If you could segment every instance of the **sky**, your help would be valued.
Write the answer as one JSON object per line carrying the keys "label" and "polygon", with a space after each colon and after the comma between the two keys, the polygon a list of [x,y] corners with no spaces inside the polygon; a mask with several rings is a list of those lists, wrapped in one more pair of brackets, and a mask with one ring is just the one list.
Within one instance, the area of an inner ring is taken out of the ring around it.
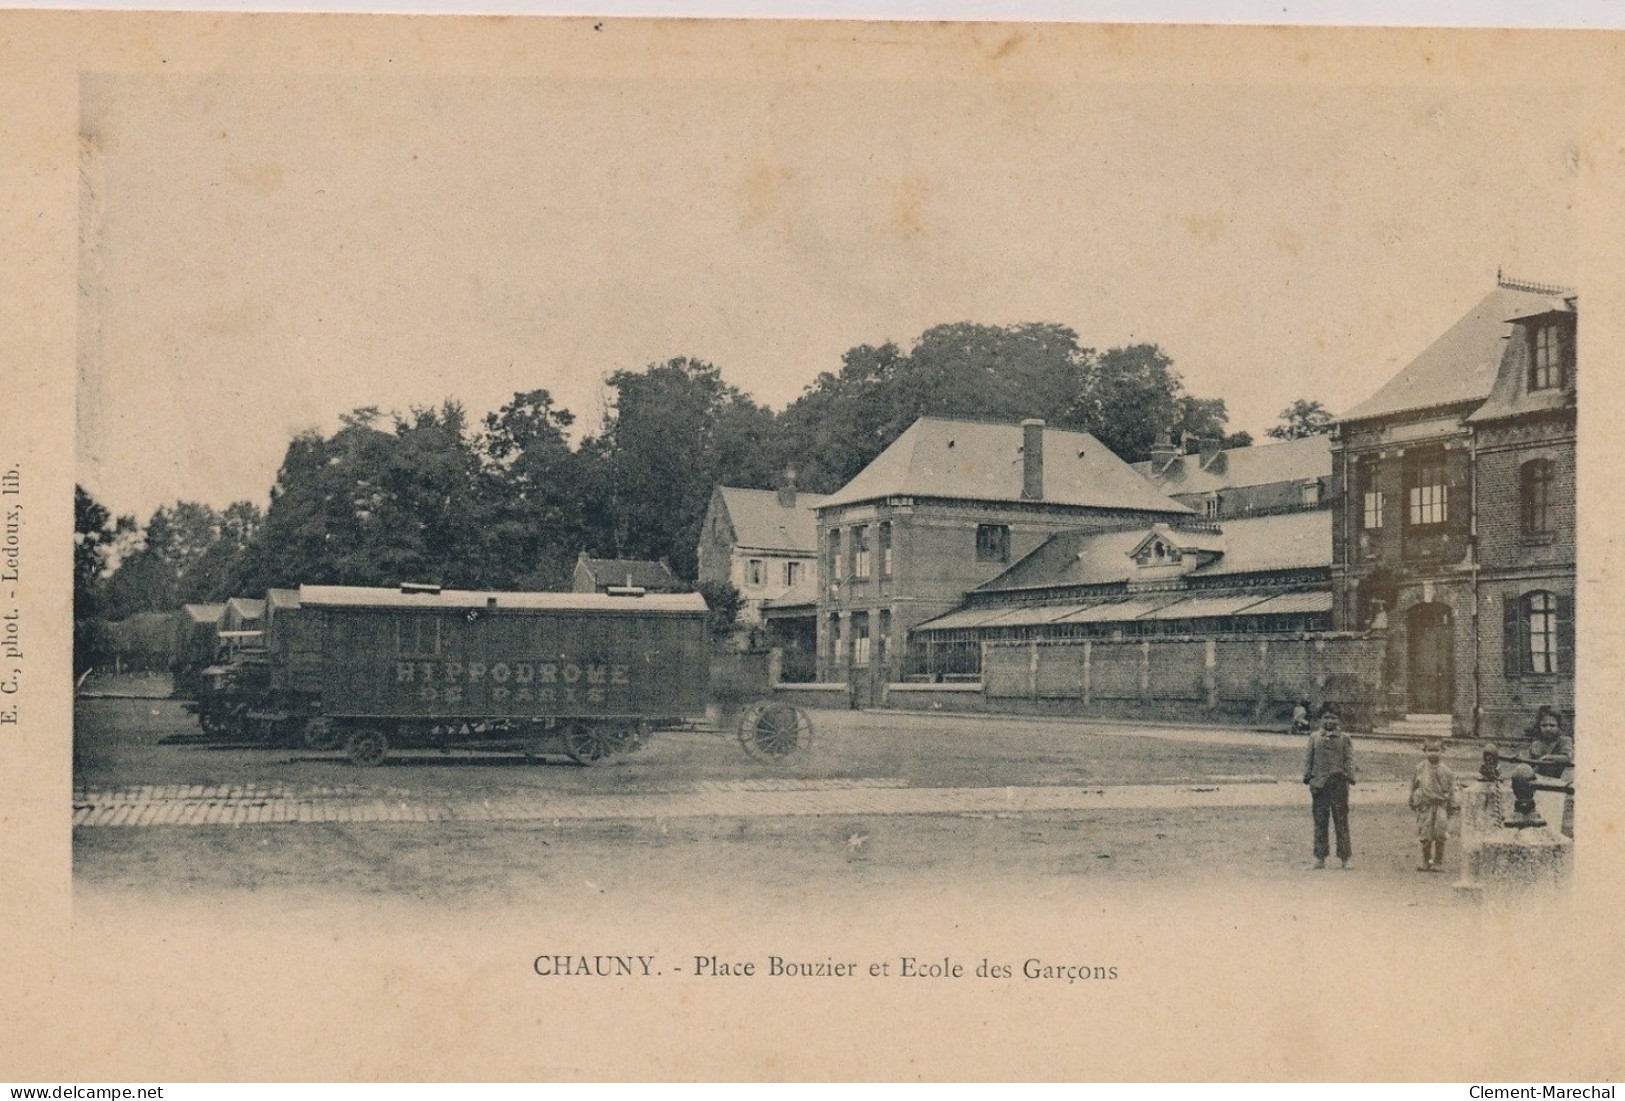
{"label": "sky", "polygon": [[1171,354],[1191,393],[1225,398],[1233,427],[1261,434],[1297,396],[1346,409],[1373,391],[1493,288],[1498,268],[1515,278],[1571,284],[1577,256],[1574,196],[1581,159],[1562,90],[1142,81],[992,81],[922,70],[872,79],[764,72],[682,77],[559,70],[542,75],[88,74],[81,79],[79,479],[114,512],[145,515],[173,499],[264,502],[290,436],[362,405],[397,411],[454,397],[477,419],[520,390],[546,388],[591,431],[604,416],[606,375],[684,354],[707,360],[758,400],[780,409],[858,343],[910,342],[935,323],[1058,321],[1095,349],[1149,340]]}

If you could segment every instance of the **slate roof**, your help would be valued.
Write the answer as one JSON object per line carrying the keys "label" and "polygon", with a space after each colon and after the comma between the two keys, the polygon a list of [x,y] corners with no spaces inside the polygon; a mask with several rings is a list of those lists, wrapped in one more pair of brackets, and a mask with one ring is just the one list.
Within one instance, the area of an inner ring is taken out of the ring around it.
{"label": "slate roof", "polygon": [[[954,498],[996,502],[1020,502],[1023,479],[1023,430],[1020,425],[925,417],[916,421],[860,473],[823,503],[824,508],[895,496]],[[1191,510],[1160,492],[1089,433],[1045,428],[1043,504],[1121,509],[1187,514]]]}
{"label": "slate roof", "polygon": [[1561,297],[1500,285],[1373,395],[1344,413],[1339,420],[1348,421],[1484,400],[1491,392],[1503,355],[1510,319],[1545,312],[1555,302],[1561,305]]}
{"label": "slate roof", "polygon": [[[1506,342],[1504,358],[1488,400],[1467,418],[1470,422],[1478,423],[1535,412],[1572,408],[1575,403],[1575,373],[1571,368],[1561,387],[1532,391],[1527,386],[1529,359],[1528,341],[1520,340]],[[1564,299],[1549,299],[1534,313],[1522,315],[1521,319],[1554,314],[1573,315],[1578,312],[1577,298]]]}
{"label": "slate roof", "polygon": [[1106,533],[1058,533],[996,578],[977,588],[977,593],[1123,583],[1140,576],[1140,569],[1130,556],[1155,530],[1166,533],[1177,543],[1197,549],[1220,552],[1218,557],[1181,575],[1187,579],[1330,567],[1332,560],[1331,511],[1323,509],[1223,520],[1221,534],[1169,531],[1165,525],[1148,525]]}
{"label": "slate roof", "polygon": [[1222,556],[1197,568],[1187,575],[1191,578],[1315,568],[1329,568],[1332,563],[1332,510],[1315,509],[1306,511],[1223,520],[1224,552]]}
{"label": "slate roof", "polygon": [[183,613],[194,623],[213,625],[218,625],[223,617],[226,607],[224,603],[211,603],[207,604],[183,604]]}
{"label": "slate roof", "polygon": [[798,492],[795,505],[786,509],[781,503],[776,491],[718,486],[735,535],[735,545],[742,548],[816,554],[818,550],[816,510],[826,502],[828,496]]}
{"label": "slate roof", "polygon": [[679,590],[683,587],[667,565],[661,561],[621,559],[597,559],[582,554],[578,560],[578,566],[584,566],[596,584],[610,586],[622,586],[629,585],[646,589],[671,592]]}
{"label": "slate roof", "polygon": [[1158,471],[1150,461],[1132,464],[1134,469],[1167,494],[1192,494],[1289,482],[1304,482],[1331,475],[1330,435],[1323,434],[1296,440],[1220,451],[1205,467],[1199,455],[1181,455]]}
{"label": "slate roof", "polygon": [[1030,588],[1106,584],[1126,581],[1137,568],[1130,556],[1149,534],[1150,526],[1139,526],[1131,529],[1104,533],[1063,532],[1053,536],[1002,574],[979,587],[976,591],[985,592]]}

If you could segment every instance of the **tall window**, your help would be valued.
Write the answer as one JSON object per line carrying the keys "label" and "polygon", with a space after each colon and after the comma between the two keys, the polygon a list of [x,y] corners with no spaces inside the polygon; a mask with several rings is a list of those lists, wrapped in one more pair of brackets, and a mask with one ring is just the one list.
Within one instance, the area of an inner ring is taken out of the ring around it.
{"label": "tall window", "polygon": [[1550,460],[1536,459],[1524,464],[1520,470],[1522,517],[1522,532],[1527,535],[1549,535],[1554,529],[1552,490],[1554,475],[1554,465]]}
{"label": "tall window", "polygon": [[1448,488],[1444,455],[1427,455],[1409,466],[1407,492],[1408,522],[1414,526],[1444,523],[1448,517]]}
{"label": "tall window", "polygon": [[839,528],[831,528],[828,533],[828,565],[827,576],[829,580],[829,587],[832,595],[838,594],[842,563],[841,546],[841,534]]}
{"label": "tall window", "polygon": [[803,562],[791,560],[784,563],[784,583],[786,587],[793,588],[801,580]]}
{"label": "tall window", "polygon": [[831,664],[838,665],[842,662],[841,639],[841,621],[839,613],[832,613],[828,618],[828,628],[827,632],[829,660]]}
{"label": "tall window", "polygon": [[855,612],[852,617],[853,652],[852,659],[854,666],[867,666],[870,662],[870,647],[869,616],[868,612]]}
{"label": "tall window", "polygon": [[757,559],[749,559],[747,566],[747,584],[752,587],[759,587],[763,585],[765,580],[765,566],[763,560]]}
{"label": "tall window", "polygon": [[1357,479],[1362,512],[1362,528],[1366,530],[1374,530],[1383,528],[1383,516],[1385,503],[1385,495],[1378,487],[1378,467],[1374,458],[1368,458],[1359,462],[1357,469]]}
{"label": "tall window", "polygon": [[871,569],[869,539],[869,530],[867,526],[857,526],[852,529],[851,536],[852,576],[856,578],[869,578]]}
{"label": "tall window", "polygon": [[888,520],[879,524],[878,533],[880,564],[880,577],[887,578],[892,576],[893,569],[892,550],[892,524]]}
{"label": "tall window", "polygon": [[1368,530],[1380,529],[1383,525],[1383,495],[1380,491],[1368,489],[1363,492],[1363,527]]}
{"label": "tall window", "polygon": [[977,527],[976,557],[978,562],[993,562],[1008,563],[1010,554],[1009,529],[1007,525],[995,524],[982,524]]}
{"label": "tall window", "polygon": [[1525,667],[1529,672],[1537,674],[1551,674],[1559,672],[1557,600],[1550,592],[1533,592],[1524,597],[1525,620],[1527,627],[1527,643]]}
{"label": "tall window", "polygon": [[1531,336],[1531,354],[1529,378],[1529,387],[1531,391],[1559,388],[1564,384],[1564,368],[1561,330],[1556,323],[1534,326]]}
{"label": "tall window", "polygon": [[879,663],[884,664],[887,660],[890,646],[891,630],[891,613],[889,609],[883,609],[878,612],[877,647]]}

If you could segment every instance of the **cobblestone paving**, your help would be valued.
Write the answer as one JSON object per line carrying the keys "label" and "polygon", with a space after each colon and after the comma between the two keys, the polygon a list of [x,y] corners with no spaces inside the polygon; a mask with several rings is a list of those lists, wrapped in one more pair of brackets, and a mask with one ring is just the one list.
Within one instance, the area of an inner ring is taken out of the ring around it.
{"label": "cobblestone paving", "polygon": [[[424,799],[421,794],[367,792],[343,786],[292,788],[284,786],[146,786],[120,790],[74,793],[74,827],[230,826],[314,823],[469,822],[843,815],[1007,815],[1078,810],[1128,810],[1193,807],[1308,806],[1308,796],[1301,784],[1281,782],[1161,785],[910,788],[894,777],[830,780],[755,779],[696,783],[676,791],[627,795],[587,795],[538,792],[484,798]],[[1407,792],[1402,783],[1360,785],[1351,792],[1353,802],[1363,805],[1404,803]]]}

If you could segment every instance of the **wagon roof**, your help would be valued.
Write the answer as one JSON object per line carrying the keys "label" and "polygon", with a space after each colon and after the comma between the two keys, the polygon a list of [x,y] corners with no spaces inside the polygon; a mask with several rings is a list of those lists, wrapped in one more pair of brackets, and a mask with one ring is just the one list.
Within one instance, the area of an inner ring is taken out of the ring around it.
{"label": "wagon roof", "polygon": [[493,599],[498,610],[601,612],[619,614],[706,614],[707,606],[699,593],[649,593],[642,595],[612,595],[600,593],[557,592],[518,592],[447,590],[436,592],[404,592],[393,588],[305,585],[298,592],[301,606],[367,607],[421,609],[488,609]]}

